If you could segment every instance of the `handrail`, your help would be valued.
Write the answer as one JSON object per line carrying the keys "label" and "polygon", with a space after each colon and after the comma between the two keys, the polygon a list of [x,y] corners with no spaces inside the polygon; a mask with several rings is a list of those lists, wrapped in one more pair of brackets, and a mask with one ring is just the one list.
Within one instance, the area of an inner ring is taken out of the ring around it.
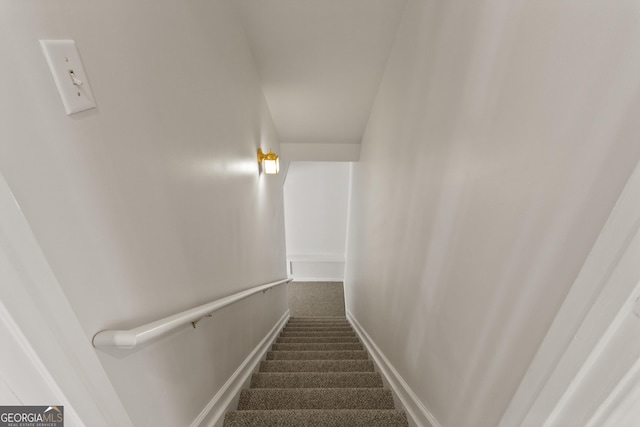
{"label": "handrail", "polygon": [[106,330],[98,332],[93,338],[93,346],[97,348],[118,348],[127,349],[161,336],[179,327],[196,322],[201,319],[209,316],[214,312],[241,300],[260,292],[264,292],[274,287],[282,284],[291,282],[294,278],[288,278],[277,281],[257,286],[188,310],[158,320],[129,330]]}

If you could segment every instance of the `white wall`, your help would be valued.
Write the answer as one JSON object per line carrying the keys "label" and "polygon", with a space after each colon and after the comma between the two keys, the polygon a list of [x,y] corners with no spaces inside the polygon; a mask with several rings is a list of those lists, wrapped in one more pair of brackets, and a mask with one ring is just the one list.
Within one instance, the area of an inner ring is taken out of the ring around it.
{"label": "white wall", "polygon": [[539,1],[436,2],[412,0],[408,4],[363,141],[360,162],[354,166],[346,277],[347,307],[442,427],[488,427],[497,425],[640,155],[639,95],[640,71],[640,11],[631,0],[607,2]]}
{"label": "white wall", "polygon": [[296,280],[324,279],[343,280],[345,247],[349,190],[350,162],[291,162],[284,187],[285,220],[287,257],[292,265],[292,274]]}
{"label": "white wall", "polygon": [[630,365],[637,360],[639,347],[630,342],[635,340],[640,322],[633,312],[640,290],[640,269],[637,261],[640,256],[640,162],[636,167],[562,304],[500,423],[500,427],[521,426],[544,427],[559,426],[604,426],[606,419],[611,425],[626,426],[616,417],[626,415],[626,404],[635,398],[628,387],[638,380],[640,362],[630,369]]}
{"label": "white wall", "polygon": [[[0,0],[0,168],[84,331],[88,349],[92,335],[103,329],[132,327],[259,284],[286,277],[282,177],[257,176],[256,148],[279,148],[258,80],[251,54],[232,1],[80,2],[65,0],[50,2]],[[198,329],[184,329],[135,351],[113,352],[95,351],[135,426],[166,426],[189,425],[259,341],[286,311],[285,287],[263,295],[259,294],[199,323]],[[66,117],[39,45],[38,39],[75,39],[99,108]]]}

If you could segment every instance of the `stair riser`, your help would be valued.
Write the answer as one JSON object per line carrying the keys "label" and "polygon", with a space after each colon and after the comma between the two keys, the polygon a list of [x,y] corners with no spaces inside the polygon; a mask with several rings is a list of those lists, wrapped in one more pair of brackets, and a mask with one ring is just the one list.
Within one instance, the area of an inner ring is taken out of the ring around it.
{"label": "stair riser", "polygon": [[276,339],[276,343],[360,343],[359,339],[356,337],[324,337],[279,337]]}
{"label": "stair riser", "polygon": [[332,328],[352,328],[352,325],[348,324],[330,323],[289,323],[284,326],[287,327],[295,327],[318,328],[323,327]]}
{"label": "stair riser", "polygon": [[302,330],[308,329],[308,332],[312,332],[316,330],[321,329],[319,330],[325,329],[329,331],[336,331],[334,330],[343,331],[353,331],[352,327],[348,325],[286,325],[284,329],[304,329]]}
{"label": "stair riser", "polygon": [[383,383],[381,375],[375,372],[332,372],[318,373],[312,372],[292,373],[271,372],[267,373],[257,373],[253,374],[250,387],[255,388],[379,388],[383,387]]}
{"label": "stair riser", "polygon": [[289,323],[284,326],[287,327],[300,327],[317,328],[321,327],[334,328],[352,328],[352,325],[348,324],[334,323]]}
{"label": "stair riser", "polygon": [[306,410],[284,411],[272,410],[268,411],[229,411],[225,416],[224,427],[323,427],[332,426],[365,427],[407,427],[408,423],[405,412],[397,410]]}
{"label": "stair riser", "polygon": [[342,331],[316,332],[309,331],[305,332],[281,332],[280,337],[304,337],[327,336],[347,336],[354,337],[356,336],[355,332],[346,331]]}
{"label": "stair riser", "polygon": [[370,389],[366,388],[314,389],[248,389],[242,390],[239,401],[238,410],[307,409],[394,409],[394,402],[390,391],[379,388]]}
{"label": "stair riser", "polygon": [[369,360],[330,360],[326,361],[322,360],[314,360],[310,361],[304,360],[287,360],[283,361],[279,360],[269,360],[260,362],[260,372],[374,372],[373,362]]}
{"label": "stair riser", "polygon": [[267,353],[266,359],[269,360],[364,360],[368,359],[368,355],[366,351],[293,351],[289,352],[283,351],[271,351]]}
{"label": "stair riser", "polygon": [[293,322],[289,321],[291,322],[287,322],[287,325],[303,325],[318,326],[322,325],[335,326],[351,326],[350,323],[346,322]]}
{"label": "stair riser", "polygon": [[284,326],[305,326],[316,327],[320,326],[337,327],[349,327],[353,326],[349,323],[345,322],[289,322]]}
{"label": "stair riser", "polygon": [[362,343],[277,343],[272,345],[271,351],[323,351],[346,350],[364,350]]}
{"label": "stair riser", "polygon": [[353,328],[347,327],[319,327],[315,328],[309,327],[285,327],[281,332],[354,332]]}

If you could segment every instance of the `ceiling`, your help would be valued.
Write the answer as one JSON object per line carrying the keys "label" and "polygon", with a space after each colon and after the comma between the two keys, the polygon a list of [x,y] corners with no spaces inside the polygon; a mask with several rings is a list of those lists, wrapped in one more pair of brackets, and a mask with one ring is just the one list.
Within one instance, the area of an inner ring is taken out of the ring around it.
{"label": "ceiling", "polygon": [[264,92],[280,141],[285,144],[356,144],[360,143],[404,8],[406,0],[239,0],[241,15],[262,83]]}

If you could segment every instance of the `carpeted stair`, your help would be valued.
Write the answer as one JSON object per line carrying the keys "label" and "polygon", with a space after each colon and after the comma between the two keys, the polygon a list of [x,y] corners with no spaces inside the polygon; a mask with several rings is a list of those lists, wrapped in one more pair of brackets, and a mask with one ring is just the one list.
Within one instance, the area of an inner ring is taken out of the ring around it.
{"label": "carpeted stair", "polygon": [[373,364],[345,317],[291,317],[257,372],[253,375],[249,389],[242,390],[237,410],[226,412],[223,427],[408,427],[405,411],[395,409],[391,391],[384,389],[380,374],[375,372]]}

